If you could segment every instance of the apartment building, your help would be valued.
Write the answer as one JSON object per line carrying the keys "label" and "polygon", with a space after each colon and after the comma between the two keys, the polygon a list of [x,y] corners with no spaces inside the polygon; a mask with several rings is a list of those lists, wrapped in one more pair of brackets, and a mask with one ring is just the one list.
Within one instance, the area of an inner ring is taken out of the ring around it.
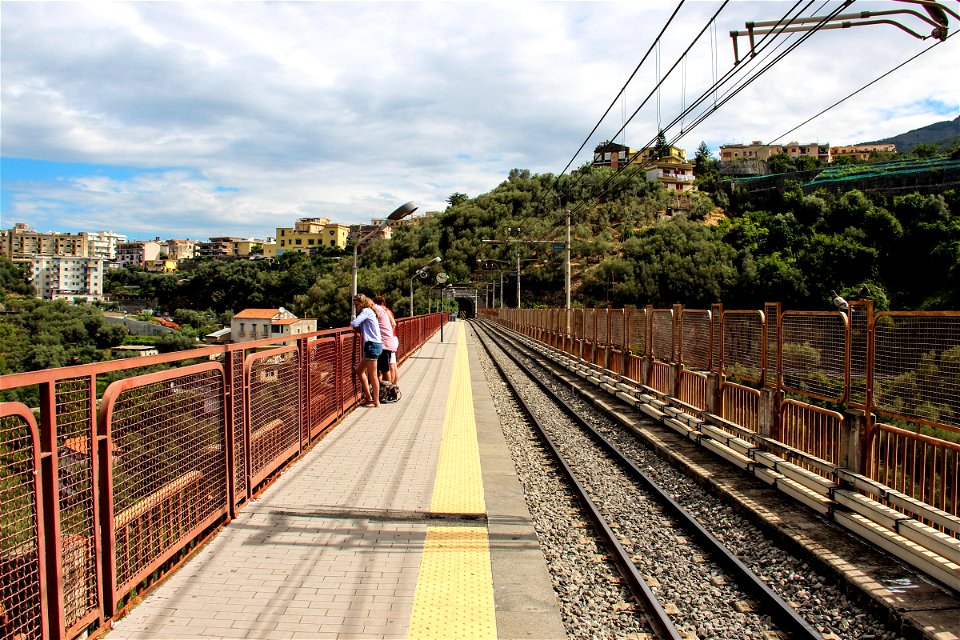
{"label": "apartment building", "polygon": [[[647,148],[638,150],[613,142],[605,142],[594,149],[594,158],[592,164],[596,166],[607,166],[616,169],[627,164],[647,164],[662,158],[656,158],[657,150],[653,148]],[[686,162],[685,150],[671,145],[667,148],[665,157],[675,159],[680,162]]]}
{"label": "apartment building", "polygon": [[351,230],[350,226],[332,222],[327,218],[305,218],[297,220],[294,227],[277,227],[275,242],[263,245],[263,254],[267,257],[275,257],[287,251],[298,251],[306,254],[322,247],[336,247],[342,250],[346,248]]}
{"label": "apartment building", "polygon": [[168,259],[177,261],[195,258],[197,242],[190,240],[169,239],[166,243],[166,251]]}
{"label": "apartment building", "polygon": [[860,160],[868,160],[873,153],[886,153],[897,154],[897,149],[895,144],[861,144],[859,145],[837,146],[832,148],[832,153],[834,157],[847,156],[852,156]]}
{"label": "apartment building", "polygon": [[271,338],[279,338],[317,331],[317,318],[298,318],[292,313],[281,307],[276,309],[246,309],[234,315],[231,321],[231,338],[233,342],[243,342]]}
{"label": "apartment building", "polygon": [[63,299],[70,300],[82,299],[88,301],[101,300],[103,292],[104,259],[80,256],[61,256],[39,255],[32,258],[30,281],[39,297],[49,300]]}
{"label": "apartment building", "polygon": [[664,185],[667,191],[678,194],[695,189],[694,183],[695,179],[693,163],[683,162],[673,158],[665,158],[644,164],[649,167],[646,172],[646,177],[649,182],[657,181]]}
{"label": "apartment building", "polygon": [[89,243],[88,256],[103,258],[108,262],[116,260],[117,250],[117,245],[128,241],[125,235],[112,232],[101,231],[99,232],[88,232],[87,235]]}
{"label": "apartment building", "polygon": [[156,241],[137,241],[118,243],[117,250],[116,261],[125,267],[131,266],[145,268],[148,261],[153,261],[158,260],[161,248],[159,239]]}
{"label": "apartment building", "polygon": [[794,141],[783,145],[766,145],[759,141],[753,141],[748,145],[740,144],[720,145],[720,161],[729,162],[741,160],[750,160],[767,161],[774,156],[783,153],[794,159],[804,156],[814,157],[825,164],[832,162],[831,148],[829,143],[823,144],[815,142],[802,144]]}
{"label": "apartment building", "polygon": [[51,232],[47,233],[41,233],[34,230],[24,223],[16,223],[14,228],[0,231],[0,254],[15,262],[28,262],[36,255],[88,257],[90,255],[89,234],[85,233],[76,234]]}

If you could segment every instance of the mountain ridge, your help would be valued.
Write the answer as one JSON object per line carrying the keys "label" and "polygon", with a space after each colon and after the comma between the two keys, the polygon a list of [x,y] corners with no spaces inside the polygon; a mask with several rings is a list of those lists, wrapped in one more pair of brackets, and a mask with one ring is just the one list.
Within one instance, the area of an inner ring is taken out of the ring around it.
{"label": "mountain ridge", "polygon": [[903,133],[883,139],[859,144],[884,144],[891,143],[896,145],[899,154],[909,154],[918,144],[932,144],[938,146],[943,151],[948,151],[960,142],[960,115],[956,119],[938,122]]}

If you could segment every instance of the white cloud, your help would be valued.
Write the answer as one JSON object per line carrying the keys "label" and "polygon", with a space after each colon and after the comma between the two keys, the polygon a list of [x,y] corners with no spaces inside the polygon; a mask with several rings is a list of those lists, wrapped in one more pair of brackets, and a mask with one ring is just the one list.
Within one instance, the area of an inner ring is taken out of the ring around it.
{"label": "white cloud", "polygon": [[[416,198],[424,209],[440,209],[454,190],[475,195],[499,184],[513,167],[553,173],[562,169],[653,41],[673,7],[644,2],[546,2],[34,3],[4,2],[2,26],[2,150],[3,156],[127,167],[129,174],[92,171],[89,179],[42,180],[3,184],[13,196],[3,218],[62,230],[93,229],[97,224],[143,236],[265,235],[303,215],[326,215],[348,223],[388,213],[397,203]],[[713,147],[723,142],[770,140],[927,46],[894,28],[878,26],[818,33],[679,142],[691,151],[704,139]],[[958,115],[957,83],[948,81],[958,50],[952,39],[891,77],[789,135],[789,139],[843,144],[881,138]],[[716,47],[707,36],[626,129],[625,142],[638,147],[654,137],[659,123],[665,124],[708,85],[715,71],[722,74],[733,63],[729,31],[749,20],[777,19],[791,5],[783,2],[733,2],[715,27]],[[659,71],[663,75],[720,3],[696,2],[685,5],[663,43],[573,165],[587,161],[593,144],[611,137],[651,90]],[[855,9],[889,8],[892,3],[858,2]]]}

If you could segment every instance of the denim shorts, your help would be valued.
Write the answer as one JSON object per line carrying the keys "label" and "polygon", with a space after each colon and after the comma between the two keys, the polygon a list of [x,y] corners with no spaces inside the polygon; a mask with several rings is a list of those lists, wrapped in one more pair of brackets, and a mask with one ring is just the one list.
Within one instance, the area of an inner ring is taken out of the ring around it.
{"label": "denim shorts", "polygon": [[383,349],[382,343],[368,341],[363,343],[362,350],[362,360],[370,360],[377,361]]}

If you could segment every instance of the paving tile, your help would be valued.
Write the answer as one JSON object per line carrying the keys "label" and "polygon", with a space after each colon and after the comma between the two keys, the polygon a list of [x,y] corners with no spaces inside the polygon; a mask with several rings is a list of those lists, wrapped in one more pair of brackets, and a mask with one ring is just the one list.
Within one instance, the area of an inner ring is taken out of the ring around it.
{"label": "paving tile", "polygon": [[[415,517],[430,510],[455,350],[435,336],[421,351],[405,363],[400,373],[405,392],[402,402],[376,411],[354,411],[278,478],[178,572],[155,589],[113,629],[111,640],[142,638],[258,638],[263,639],[406,638],[428,525]],[[511,460],[502,445],[502,435],[482,433],[477,436],[499,470],[486,481],[509,500],[518,499],[511,469],[501,470]],[[498,546],[517,552],[507,539],[521,531],[528,544],[529,519],[515,502],[504,502]],[[492,401],[476,392],[477,367],[471,366],[476,412],[490,420]],[[518,608],[523,599],[521,584],[511,584],[509,604]],[[538,553],[534,536],[532,546],[519,551]],[[537,611],[550,605],[537,598]],[[510,620],[521,632],[522,622]],[[497,514],[491,514],[491,525],[496,525]]]}

